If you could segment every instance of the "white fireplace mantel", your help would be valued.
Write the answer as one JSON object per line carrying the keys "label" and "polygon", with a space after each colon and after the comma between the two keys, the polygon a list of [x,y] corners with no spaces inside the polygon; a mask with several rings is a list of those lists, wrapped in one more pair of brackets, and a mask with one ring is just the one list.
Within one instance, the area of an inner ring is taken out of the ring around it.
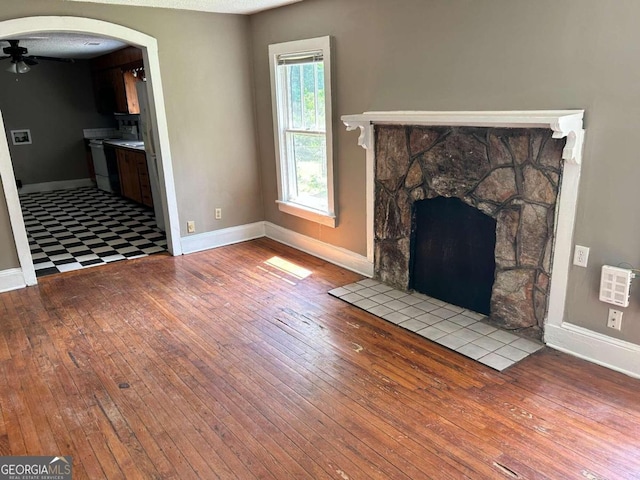
{"label": "white fireplace mantel", "polygon": [[340,117],[348,130],[360,129],[360,136],[358,142],[366,151],[366,212],[367,258],[373,265],[374,257],[374,186],[375,148],[374,125],[464,126],[469,127],[521,128],[543,128],[553,130],[553,138],[567,138],[563,154],[564,164],[558,202],[556,206],[556,221],[555,244],[550,289],[548,314],[545,324],[558,327],[562,326],[565,306],[572,247],[584,137],[583,122],[584,110],[550,110],[546,111],[465,111],[454,112],[404,111],[370,112]]}
{"label": "white fireplace mantel", "polygon": [[547,128],[552,130],[554,138],[568,138],[562,158],[572,163],[580,163],[581,155],[584,110],[552,110],[550,111],[465,111],[457,112],[435,111],[408,111],[366,112],[362,114],[346,115],[340,117],[349,131],[360,128],[361,132],[357,143],[370,151],[373,147],[373,124],[400,125],[446,126],[522,128]]}

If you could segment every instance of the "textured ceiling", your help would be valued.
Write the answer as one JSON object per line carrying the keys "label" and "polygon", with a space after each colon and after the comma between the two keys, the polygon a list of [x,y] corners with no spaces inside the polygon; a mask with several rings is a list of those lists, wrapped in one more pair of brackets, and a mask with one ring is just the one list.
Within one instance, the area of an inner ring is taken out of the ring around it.
{"label": "textured ceiling", "polygon": [[[87,59],[102,55],[124,47],[126,44],[112,39],[104,38],[93,35],[66,33],[61,33],[57,32],[53,33],[40,32],[36,34],[22,36],[19,38],[11,38],[19,40],[19,46],[24,47],[28,49],[28,55],[36,55],[57,57],[79,59]],[[0,40],[0,47],[6,47],[10,44],[5,40]]]}
{"label": "textured ceiling", "polygon": [[289,4],[298,2],[303,0],[65,0],[70,1],[89,3],[115,4],[120,5],[152,7],[191,10],[210,12],[240,14],[251,14]]}

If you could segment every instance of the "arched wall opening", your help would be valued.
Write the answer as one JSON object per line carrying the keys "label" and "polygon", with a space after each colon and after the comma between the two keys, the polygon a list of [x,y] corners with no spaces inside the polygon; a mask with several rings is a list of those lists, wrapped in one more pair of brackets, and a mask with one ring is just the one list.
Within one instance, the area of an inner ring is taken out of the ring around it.
{"label": "arched wall opening", "polygon": [[[12,38],[40,32],[58,33],[82,33],[116,39],[141,49],[147,78],[147,86],[156,154],[158,158],[161,196],[163,197],[163,213],[166,230],[168,251],[173,255],[182,255],[177,204],[168,131],[161,78],[157,43],[156,39],[138,31],[119,25],[99,20],[80,17],[54,16],[38,16],[13,19],[0,22],[0,38]],[[19,262],[25,285],[35,285],[37,281],[22,214],[6,134],[0,137],[0,174]],[[4,122],[0,111],[0,124],[4,130]]]}

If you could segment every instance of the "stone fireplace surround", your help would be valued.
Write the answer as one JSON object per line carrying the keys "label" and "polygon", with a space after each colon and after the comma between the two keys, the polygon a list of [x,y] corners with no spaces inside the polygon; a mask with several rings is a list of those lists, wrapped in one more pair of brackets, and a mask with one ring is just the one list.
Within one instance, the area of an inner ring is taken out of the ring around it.
{"label": "stone fireplace surround", "polygon": [[491,321],[506,328],[519,329],[532,336],[539,337],[546,324],[562,325],[571,251],[583,137],[582,120],[584,111],[526,111],[522,112],[372,112],[341,117],[348,130],[361,129],[359,144],[367,150],[367,258],[374,266],[374,277],[396,287],[407,289],[412,205],[414,201],[441,196],[458,198],[497,219],[496,275],[491,304]]}

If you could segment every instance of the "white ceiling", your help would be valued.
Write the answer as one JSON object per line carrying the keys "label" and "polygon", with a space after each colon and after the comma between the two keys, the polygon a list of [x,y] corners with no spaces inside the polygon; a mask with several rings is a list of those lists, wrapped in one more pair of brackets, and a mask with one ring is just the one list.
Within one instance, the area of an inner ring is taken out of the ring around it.
{"label": "white ceiling", "polygon": [[[45,56],[79,59],[88,59],[98,56],[123,48],[126,44],[119,41],[107,38],[98,37],[94,35],[67,33],[61,33],[57,32],[53,33],[40,32],[32,35],[26,35],[15,39],[19,40],[19,46],[24,47],[28,49],[28,55]],[[0,47],[8,47],[9,43],[5,40],[0,40]],[[0,56],[4,56],[4,53],[0,53]]]}
{"label": "white ceiling", "polygon": [[220,13],[243,14],[251,14],[289,4],[296,3],[303,0],[65,0],[68,1],[135,6],[191,10]]}

